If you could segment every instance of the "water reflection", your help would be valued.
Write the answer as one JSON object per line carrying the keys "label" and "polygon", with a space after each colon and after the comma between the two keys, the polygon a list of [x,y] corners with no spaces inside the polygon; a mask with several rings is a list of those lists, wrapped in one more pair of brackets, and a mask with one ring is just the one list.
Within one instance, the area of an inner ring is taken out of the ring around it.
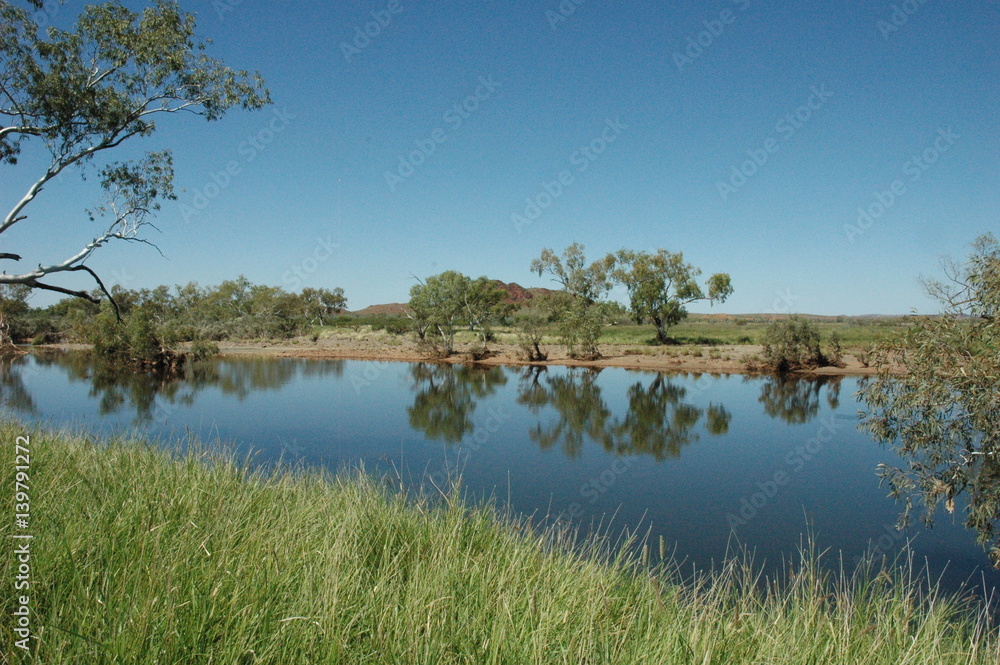
{"label": "water reflection", "polygon": [[[628,407],[615,414],[603,395],[599,369],[527,367],[517,369],[474,365],[408,364],[407,379],[414,398],[406,411],[410,427],[428,439],[457,444],[474,430],[474,416],[479,402],[494,395],[513,376],[517,377],[515,401],[535,417],[528,427],[528,437],[543,450],[557,448],[574,459],[590,441],[617,455],[644,455],[660,460],[679,457],[684,448],[698,441],[702,431],[717,437],[728,433],[733,416],[720,402],[698,405],[695,393],[705,380],[696,376],[643,373],[624,390]],[[27,415],[36,414],[35,400],[24,382],[24,373],[51,368],[61,369],[71,382],[84,382],[101,416],[131,411],[136,425],[150,424],[180,406],[192,406],[204,390],[213,389],[242,401],[258,391],[278,391],[304,377],[342,377],[346,361],[248,358],[235,357],[190,365],[180,377],[122,370],[102,363],[83,353],[39,353],[0,361],[0,396],[7,406]],[[808,378],[771,377],[751,380],[760,383],[760,401],[767,416],[792,424],[804,424],[819,416],[824,403],[831,409],[838,409],[841,377]]]}
{"label": "water reflection", "polygon": [[65,371],[69,381],[89,384],[89,395],[97,399],[99,415],[105,416],[129,410],[134,412],[134,424],[145,425],[164,418],[177,406],[192,406],[203,391],[212,388],[243,401],[255,392],[279,390],[300,377],[315,376],[339,377],[343,374],[344,360],[292,360],[277,362],[251,358],[230,358],[223,362],[213,361],[189,364],[180,375],[151,372],[124,371],[119,367],[102,362],[85,353],[36,353],[31,356],[36,367],[30,367],[26,358],[1,361],[5,404],[24,411],[19,405],[31,405],[31,395],[18,393],[18,386],[23,391],[22,372],[57,367]]}
{"label": "water reflection", "polygon": [[649,455],[658,460],[679,457],[682,448],[698,440],[696,427],[705,415],[706,429],[712,436],[728,433],[731,415],[722,405],[710,404],[706,410],[687,402],[688,388],[680,385],[664,374],[656,374],[651,382],[636,381],[627,391],[628,409],[623,417],[616,417],[606,403],[597,380],[600,370],[574,368],[551,376],[543,366],[523,369],[517,401],[539,416],[545,407],[550,407],[558,416],[554,422],[544,423],[540,420],[529,432],[531,439],[544,449],[558,446],[570,457],[578,456],[586,441],[590,440],[619,455]]}
{"label": "water reflection", "polygon": [[502,368],[471,365],[454,367],[446,365],[420,363],[410,367],[410,375],[415,395],[413,405],[407,409],[410,426],[430,439],[439,439],[451,443],[459,443],[474,427],[472,416],[477,406],[477,400],[490,396],[508,380]]}
{"label": "water reflection", "polygon": [[22,370],[27,361],[23,356],[0,358],[0,399],[4,405],[22,414],[29,415],[35,415],[37,411],[34,399],[24,384]]}
{"label": "water reflection", "polygon": [[765,413],[772,418],[779,418],[789,424],[806,424],[819,415],[821,404],[824,398],[830,409],[836,410],[839,406],[840,387],[843,377],[839,376],[798,378],[787,376],[773,376],[767,378],[762,384],[759,402],[763,404]]}
{"label": "water reflection", "polygon": [[[295,461],[334,469],[362,461],[374,469],[398,469],[417,478],[460,460],[464,487],[481,495],[505,496],[519,513],[558,514],[580,504],[580,521],[618,512],[621,525],[652,524],[670,542],[684,543],[684,552],[705,562],[722,555],[732,534],[728,514],[750,500],[755,510],[752,525],[741,529],[740,537],[767,557],[780,557],[798,544],[805,514],[828,545],[858,553],[895,524],[896,508],[874,474],[879,463],[897,461],[851,425],[853,401],[840,400],[842,384],[852,394],[858,379],[719,378],[710,376],[555,367],[521,368],[233,357],[189,366],[180,380],[108,369],[82,354],[49,353],[0,361],[0,400],[14,413],[60,425],[80,419],[100,430],[117,429],[132,420],[155,440],[171,440],[182,427],[203,440],[235,441],[258,460],[275,461],[293,453]],[[956,576],[966,575],[985,560],[972,539],[962,546],[961,525],[941,523],[934,533],[920,532],[922,547],[936,562],[956,561]],[[982,459],[975,491],[990,499],[1000,495],[996,460]],[[907,538],[901,536],[880,549],[888,555]],[[778,471],[787,482],[777,486]],[[424,445],[433,439],[447,445]]]}

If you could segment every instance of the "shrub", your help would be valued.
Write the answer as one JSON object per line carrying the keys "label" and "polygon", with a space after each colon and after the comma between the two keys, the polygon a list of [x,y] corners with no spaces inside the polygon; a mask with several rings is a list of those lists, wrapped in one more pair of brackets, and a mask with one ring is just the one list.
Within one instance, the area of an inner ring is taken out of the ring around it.
{"label": "shrub", "polygon": [[539,348],[543,337],[546,322],[544,317],[536,312],[526,311],[516,318],[514,324],[517,334],[517,343],[525,359],[531,362],[539,362],[547,360],[547,355]]}
{"label": "shrub", "polygon": [[578,307],[563,323],[562,332],[570,357],[588,360],[600,358],[601,354],[599,350],[598,343],[605,320],[601,306],[594,306]]}
{"label": "shrub", "polygon": [[843,352],[841,340],[838,333],[835,332],[830,336],[828,361],[832,365],[840,367],[844,367],[843,358]]}
{"label": "shrub", "polygon": [[193,341],[189,351],[190,356],[193,361],[198,361],[205,360],[211,357],[218,355],[220,352],[219,346],[214,342],[201,339]]}
{"label": "shrub", "polygon": [[824,366],[827,362],[821,350],[819,333],[813,324],[806,320],[794,316],[785,320],[772,323],[765,329],[764,336],[763,365],[769,370],[780,373]]}

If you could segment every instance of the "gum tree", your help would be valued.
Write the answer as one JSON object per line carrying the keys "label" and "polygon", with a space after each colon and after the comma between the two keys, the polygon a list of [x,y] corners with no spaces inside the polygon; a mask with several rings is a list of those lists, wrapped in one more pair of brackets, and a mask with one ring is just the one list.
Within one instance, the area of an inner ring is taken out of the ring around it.
{"label": "gum tree", "polygon": [[114,303],[97,274],[85,263],[97,249],[112,241],[149,243],[143,234],[164,199],[173,199],[173,170],[170,150],[150,151],[124,162],[107,161],[106,153],[155,132],[157,118],[187,113],[218,121],[230,108],[258,109],[271,101],[259,75],[233,70],[204,53],[205,43],[195,36],[195,16],[181,11],[177,3],[158,0],[138,14],[117,1],[87,5],[69,31],[50,27],[43,33],[33,19],[31,9],[39,9],[43,2],[36,0],[22,5],[0,1],[0,165],[15,166],[24,150],[47,155],[48,167],[32,178],[26,190],[4,205],[10,206],[0,222],[0,239],[15,226],[37,222],[37,233],[44,233],[47,219],[35,217],[32,205],[55,178],[71,167],[80,167],[81,176],[94,169],[104,201],[87,211],[90,220],[101,223],[97,234],[80,248],[55,256],[24,256],[11,250],[0,253],[0,259],[37,267],[5,270],[0,276],[0,285],[19,284],[97,301],[91,292],[63,287],[53,282],[66,273],[87,272]]}
{"label": "gum tree", "polygon": [[724,273],[713,274],[707,281],[707,295],[696,280],[702,270],[684,262],[682,253],[673,253],[661,248],[655,253],[639,252],[623,249],[613,255],[609,255],[607,261],[614,263],[613,278],[627,288],[632,313],[638,324],[649,320],[655,327],[659,344],[669,343],[668,329],[681,322],[688,314],[686,306],[697,301],[707,301],[711,304],[724,302],[733,292],[730,276]]}
{"label": "gum tree", "polygon": [[905,503],[899,525],[907,525],[915,499],[924,506],[923,520],[930,525],[937,505],[943,502],[947,512],[954,512],[958,496],[966,494],[966,525],[977,531],[981,543],[990,545],[990,556],[995,566],[1000,563],[996,526],[1000,518],[1000,320],[1000,243],[989,233],[977,239],[967,262],[944,261],[946,281],[925,280],[926,290],[944,304],[941,315],[921,318],[896,340],[877,347],[874,357],[879,376],[859,391],[867,406],[860,425],[881,442],[893,445],[906,463],[905,469],[882,465],[879,471],[895,498]]}
{"label": "gum tree", "polygon": [[563,288],[564,297],[549,299],[553,315],[560,323],[561,336],[571,355],[576,355],[576,347],[580,346],[582,358],[596,358],[600,356],[598,345],[601,329],[606,319],[605,305],[602,301],[611,287],[611,270],[613,263],[610,257],[587,264],[584,245],[573,243],[559,257],[550,249],[544,249],[539,258],[532,261],[530,270],[540,276],[547,274]]}
{"label": "gum tree", "polygon": [[485,352],[491,323],[507,315],[511,308],[507,302],[507,292],[485,276],[474,280],[456,271],[447,271],[438,275],[433,276],[411,288],[408,314],[414,321],[420,337],[445,356],[453,353],[456,328],[463,325],[479,331],[483,346],[481,352]]}

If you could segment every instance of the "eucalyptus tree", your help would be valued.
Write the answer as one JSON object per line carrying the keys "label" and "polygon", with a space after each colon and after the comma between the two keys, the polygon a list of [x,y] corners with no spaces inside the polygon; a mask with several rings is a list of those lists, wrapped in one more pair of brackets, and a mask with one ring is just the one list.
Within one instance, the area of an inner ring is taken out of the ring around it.
{"label": "eucalyptus tree", "polygon": [[100,221],[99,231],[80,247],[55,255],[24,256],[11,250],[1,253],[0,259],[28,264],[36,267],[2,271],[0,284],[19,284],[97,301],[97,295],[51,282],[68,273],[89,273],[105,296],[111,297],[98,275],[86,262],[96,250],[112,241],[148,243],[144,235],[162,201],[174,199],[171,150],[151,150],[123,162],[108,161],[106,154],[156,132],[158,118],[191,114],[215,121],[232,108],[257,109],[271,102],[260,75],[232,69],[204,53],[206,43],[195,35],[195,15],[182,11],[176,2],[158,0],[139,13],[131,11],[118,0],[85,6],[71,29],[40,29],[31,10],[42,8],[41,0],[20,3],[0,1],[0,165],[15,166],[23,152],[39,153],[46,165],[28,179],[26,190],[9,202],[10,208],[0,220],[0,236],[37,219],[36,234],[46,234],[44,212],[35,213],[38,196],[70,167],[79,167],[81,176],[94,169],[104,201],[85,212],[92,221]]}
{"label": "eucalyptus tree", "polygon": [[303,310],[303,316],[311,323],[323,325],[327,319],[340,313],[346,308],[347,299],[342,288],[327,289],[306,287],[302,289],[299,299]]}
{"label": "eucalyptus tree", "polygon": [[613,261],[611,257],[588,263],[585,257],[585,247],[577,242],[564,249],[562,256],[556,255],[551,249],[545,248],[539,257],[531,262],[530,270],[540,276],[547,274],[562,287],[565,297],[548,299],[553,315],[560,323],[561,336],[571,355],[576,355],[578,345],[583,358],[596,358],[600,356],[598,345],[601,329],[607,319],[605,298],[612,285],[611,272]]}
{"label": "eucalyptus tree", "polygon": [[733,292],[730,276],[725,273],[714,273],[707,281],[707,294],[695,279],[702,273],[700,269],[684,261],[682,252],[673,253],[659,248],[656,253],[640,252],[623,249],[607,257],[606,262],[615,266],[611,274],[616,281],[624,285],[628,291],[632,313],[638,323],[649,321],[656,327],[658,343],[668,343],[668,329],[681,322],[689,314],[685,306],[700,301],[706,301],[711,304],[724,302]]}
{"label": "eucalyptus tree", "polygon": [[1000,318],[1000,243],[990,234],[978,237],[966,262],[944,261],[946,281],[925,280],[927,291],[944,305],[941,315],[920,318],[897,339],[877,347],[874,358],[879,375],[859,391],[868,408],[862,415],[862,426],[879,441],[893,445],[907,463],[904,468],[882,465],[879,474],[888,482],[892,495],[905,504],[900,525],[908,523],[914,499],[923,504],[924,521],[931,524],[936,507],[943,502],[947,511],[954,512],[958,495],[966,494],[966,525],[978,531],[980,542],[989,545],[994,566],[1000,564],[996,525],[1000,519]]}
{"label": "eucalyptus tree", "polygon": [[427,279],[411,287],[408,316],[414,320],[419,336],[441,354],[448,355],[453,352],[456,329],[464,325],[478,331],[482,342],[482,351],[485,352],[491,324],[509,314],[512,308],[507,301],[507,292],[494,281],[484,276],[474,280],[456,271],[447,271]]}

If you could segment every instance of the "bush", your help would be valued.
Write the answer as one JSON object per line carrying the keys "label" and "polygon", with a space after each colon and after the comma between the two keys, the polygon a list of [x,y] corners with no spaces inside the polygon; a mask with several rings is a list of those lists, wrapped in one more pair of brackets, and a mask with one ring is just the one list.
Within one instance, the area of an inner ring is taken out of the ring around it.
{"label": "bush", "polygon": [[765,329],[764,337],[763,363],[765,368],[771,371],[781,373],[805,369],[810,369],[829,364],[821,350],[819,333],[815,325],[806,320],[793,316],[788,319],[772,323]]}
{"label": "bush", "polygon": [[109,303],[105,302],[100,313],[86,330],[88,340],[93,346],[94,353],[102,360],[120,365],[171,372],[181,370],[186,356],[176,354],[166,347],[157,333],[153,317],[148,308],[138,306],[119,320]]}
{"label": "bush", "polygon": [[572,308],[564,315],[560,323],[560,333],[569,356],[576,359],[593,360],[601,357],[598,344],[605,320],[603,308],[600,304],[589,305],[581,301],[574,304]]}
{"label": "bush", "polygon": [[411,323],[409,319],[401,317],[396,317],[385,322],[384,327],[385,331],[390,334],[400,336],[408,334],[412,329]]}
{"label": "bush", "polygon": [[843,350],[840,335],[835,332],[830,336],[829,347],[828,361],[832,366],[842,367],[844,366],[843,359]]}
{"label": "bush", "polygon": [[193,342],[189,351],[190,356],[193,361],[202,361],[217,355],[221,352],[217,343],[207,340],[199,339]]}
{"label": "bush", "polygon": [[547,360],[547,354],[541,351],[540,347],[546,324],[545,318],[538,312],[525,311],[516,318],[514,323],[517,334],[517,343],[525,359],[531,362],[539,362]]}

